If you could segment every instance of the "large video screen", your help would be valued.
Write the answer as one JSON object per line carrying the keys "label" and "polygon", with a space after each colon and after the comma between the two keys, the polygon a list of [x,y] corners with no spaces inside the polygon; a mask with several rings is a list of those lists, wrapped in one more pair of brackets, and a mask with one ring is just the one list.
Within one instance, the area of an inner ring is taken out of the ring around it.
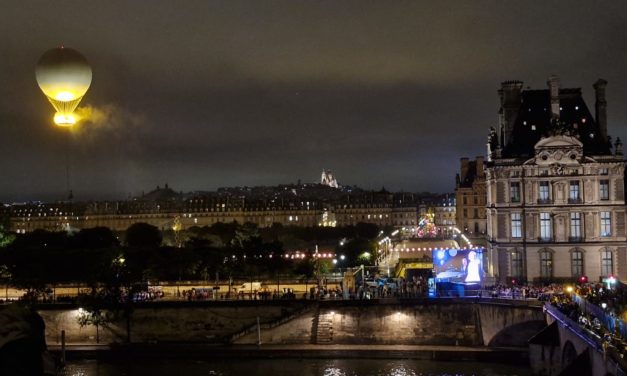
{"label": "large video screen", "polygon": [[483,269],[483,254],[482,249],[442,249],[433,251],[433,260],[435,272],[436,283],[443,282],[471,284],[480,284],[483,279],[484,274]]}

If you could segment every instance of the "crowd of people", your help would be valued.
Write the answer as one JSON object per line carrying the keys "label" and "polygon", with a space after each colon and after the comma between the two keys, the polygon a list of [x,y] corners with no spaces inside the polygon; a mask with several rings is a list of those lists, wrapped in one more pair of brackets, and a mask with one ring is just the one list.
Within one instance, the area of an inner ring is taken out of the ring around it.
{"label": "crowd of people", "polygon": [[[625,296],[624,288],[607,289],[601,284],[585,284],[574,287],[572,293],[552,295],[549,303],[573,321],[577,322],[581,328],[585,330],[597,339],[606,355],[611,352],[623,360],[627,354],[627,342],[624,334],[620,330],[622,321],[615,316],[620,312],[614,309],[622,303],[621,298]],[[607,301],[614,301],[611,309]]]}
{"label": "crowd of people", "polygon": [[543,301],[547,301],[552,296],[562,294],[564,290],[563,285],[553,284],[545,286],[536,286],[528,284],[507,286],[499,284],[487,289],[491,298],[528,299],[537,299]]}

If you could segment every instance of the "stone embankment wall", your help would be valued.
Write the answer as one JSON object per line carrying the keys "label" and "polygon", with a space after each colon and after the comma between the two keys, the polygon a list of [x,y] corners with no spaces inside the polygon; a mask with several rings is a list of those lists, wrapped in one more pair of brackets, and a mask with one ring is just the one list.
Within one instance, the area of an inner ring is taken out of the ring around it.
{"label": "stone embankment wall", "polygon": [[[543,317],[541,307],[536,307],[447,300],[421,300],[388,302],[365,301],[309,302],[303,301],[281,302],[233,302],[221,304],[155,304],[136,308],[133,312],[131,323],[131,342],[231,342],[239,344],[255,344],[259,341],[256,323],[259,316],[261,342],[267,344],[369,344],[526,346],[526,341],[542,323]],[[46,332],[49,345],[60,343],[60,330],[65,330],[67,343],[95,343],[96,329],[92,326],[79,327],[77,320],[78,309],[39,310],[46,323]],[[126,321],[121,318],[99,330],[100,343],[126,342]]]}
{"label": "stone embankment wall", "polygon": [[[236,304],[196,304],[192,305],[178,304],[163,304],[157,303],[133,309],[130,324],[130,336],[132,342],[221,342],[236,332],[244,329],[256,323],[258,316],[261,323],[271,322],[302,308],[302,305],[286,304],[267,304],[240,302]],[[67,343],[84,344],[96,342],[96,327],[92,325],[81,327],[78,323],[79,309],[38,309],[46,324],[47,344],[61,344],[61,331],[64,329]],[[127,340],[127,320],[121,316],[115,320],[98,329],[99,343],[121,343]]]}
{"label": "stone embankment wall", "polygon": [[[313,343],[318,344],[362,344],[447,345],[482,345],[479,318],[473,304],[463,305],[446,305],[424,304],[410,306],[402,305],[361,305],[332,307],[320,307],[317,312],[309,312],[281,326],[261,331],[261,342],[267,344]],[[237,339],[236,343],[245,344],[258,343],[257,331]]]}

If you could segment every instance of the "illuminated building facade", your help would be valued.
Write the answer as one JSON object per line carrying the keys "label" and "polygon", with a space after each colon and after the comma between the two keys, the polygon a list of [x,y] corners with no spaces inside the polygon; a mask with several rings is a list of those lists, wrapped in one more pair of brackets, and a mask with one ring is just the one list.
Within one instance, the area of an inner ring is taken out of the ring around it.
{"label": "illuminated building facade", "polygon": [[438,236],[448,238],[454,234],[454,229],[456,226],[456,200],[455,195],[450,194],[446,194],[438,200],[434,208],[434,222],[437,228]]}
{"label": "illuminated building facade", "polygon": [[417,223],[417,209],[420,198],[408,193],[391,193],[384,190],[376,192],[364,191],[341,192],[337,189],[321,185],[304,185],[226,189],[210,193],[182,194],[175,192],[166,185],[140,197],[127,201],[72,203],[33,203],[5,205],[0,211],[9,216],[12,230],[21,234],[39,229],[52,231],[77,230],[102,226],[117,231],[124,231],[134,223],[142,222],[151,224],[163,230],[171,229],[176,222],[184,229],[196,226],[210,226],[216,223],[249,222],[262,227],[269,227],[276,223],[285,226],[312,227],[319,226],[348,226],[360,223],[371,223],[383,227],[415,227]]}
{"label": "illuminated building facade", "polygon": [[486,177],[484,167],[484,157],[480,156],[471,162],[468,158],[461,158],[461,167],[460,172],[456,177],[456,187],[455,191],[456,201],[456,221],[458,229],[469,237],[476,240],[484,238],[487,230],[486,203]]}
{"label": "illuminated building facade", "polygon": [[582,97],[581,89],[564,89],[559,87],[559,79],[554,76],[548,80],[548,90],[524,90],[521,81],[504,82],[499,92],[501,103],[499,129],[492,129],[489,137],[486,173],[490,273],[501,280],[554,281],[573,281],[585,276],[591,281],[598,281],[611,276],[627,278],[627,254],[625,226],[625,163],[620,139],[613,144],[607,134],[605,88],[607,83],[601,79],[594,84],[596,96],[595,117],[592,116]]}

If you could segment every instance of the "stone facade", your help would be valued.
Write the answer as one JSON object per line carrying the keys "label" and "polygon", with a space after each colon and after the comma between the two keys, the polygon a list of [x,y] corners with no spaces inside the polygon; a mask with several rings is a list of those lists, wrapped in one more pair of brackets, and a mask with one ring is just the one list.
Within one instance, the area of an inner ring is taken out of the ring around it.
{"label": "stone facade", "polygon": [[480,156],[475,161],[471,161],[467,158],[461,158],[461,169],[456,178],[456,216],[457,228],[468,236],[474,239],[481,239],[485,237],[487,226],[486,213],[485,209],[486,205],[486,190],[485,181],[484,158]]}
{"label": "stone facade", "polygon": [[448,238],[454,234],[454,230],[453,230],[457,223],[456,216],[456,200],[454,195],[446,194],[436,205],[434,208],[434,221],[437,231],[438,236]]}
{"label": "stone facade", "polygon": [[625,166],[620,139],[613,146],[607,136],[605,120],[605,82],[600,80],[595,86],[597,96],[596,121],[588,110],[579,89],[559,89],[559,79],[551,76],[548,90],[523,90],[520,81],[505,82],[499,92],[501,97],[501,119],[499,131],[493,129],[489,138],[486,174],[487,202],[487,229],[489,240],[489,273],[503,280],[552,281],[576,280],[584,276],[595,282],[610,276],[627,277],[627,254],[625,226]]}
{"label": "stone facade", "polygon": [[[371,223],[379,226],[406,227],[415,227],[418,223],[418,209],[420,198],[408,193],[391,193],[383,190],[378,192],[363,192],[355,194],[337,193],[337,197],[324,199],[325,190],[318,192],[320,197],[282,199],[259,199],[255,200],[238,197],[193,196],[185,198],[171,190],[171,194],[158,196],[156,194],[168,190],[159,188],[143,197],[119,202],[36,203],[0,205],[0,217],[9,216],[12,232],[25,233],[40,229],[55,231],[101,227],[107,227],[115,231],[124,231],[134,223],[142,222],[151,224],[163,230],[172,229],[176,222],[184,229],[196,226],[210,226],[217,223],[246,222],[255,224],[262,228],[278,224],[285,226],[312,227],[321,226],[350,226],[359,223]],[[274,189],[279,193],[296,191],[296,188],[283,189]]]}

